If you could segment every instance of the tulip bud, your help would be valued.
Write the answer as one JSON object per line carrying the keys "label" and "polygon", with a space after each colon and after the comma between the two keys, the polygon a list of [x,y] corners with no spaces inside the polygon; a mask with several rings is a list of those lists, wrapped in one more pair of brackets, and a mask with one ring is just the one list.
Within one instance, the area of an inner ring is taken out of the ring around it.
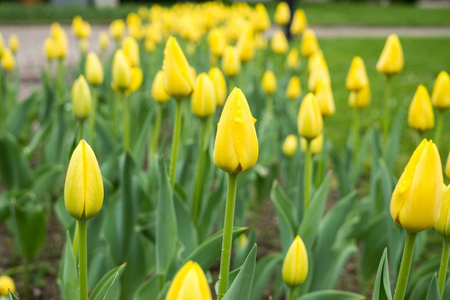
{"label": "tulip bud", "polygon": [[126,91],[128,94],[136,91],[141,87],[143,80],[143,74],[142,69],[141,69],[138,67],[134,67],[132,68],[131,69],[131,77],[129,89]]}
{"label": "tulip bud", "polygon": [[313,30],[308,28],[304,31],[302,39],[300,48],[302,56],[306,57],[310,57],[313,53],[319,50],[319,45],[315,34]]}
{"label": "tulip bud", "polygon": [[285,25],[289,23],[291,16],[291,14],[289,6],[286,2],[281,2],[277,5],[276,9],[274,19],[277,24],[281,25]]}
{"label": "tulip bud", "polygon": [[202,269],[197,263],[192,261],[188,261],[177,273],[171,283],[165,299],[168,300],[184,300],[188,299],[205,300],[212,300],[210,288],[205,275]]}
{"label": "tulip bud", "polygon": [[122,50],[117,50],[114,56],[112,68],[112,85],[114,89],[121,90],[126,90],[130,86],[131,78],[131,69],[129,64]]}
{"label": "tulip bud", "polygon": [[156,49],[156,44],[153,38],[149,37],[147,37],[144,42],[144,47],[146,52],[150,53],[154,53]]}
{"label": "tulip bud", "polygon": [[177,41],[173,36],[168,38],[164,51],[163,69],[165,82],[165,89],[168,94],[177,100],[181,100],[191,95],[194,87],[194,79],[191,68],[184,54]]}
{"label": "tulip bud", "polygon": [[331,86],[331,81],[329,72],[327,64],[324,58],[320,57],[315,63],[312,67],[308,81],[308,87],[311,92],[316,92],[317,87],[319,82],[323,82],[326,86],[327,85]]}
{"label": "tulip bud", "polygon": [[239,54],[239,59],[240,57],[241,62],[247,62],[252,60],[254,56],[255,49],[254,40],[254,33],[252,28],[251,27],[247,27],[247,28],[243,30],[239,38],[236,48]]}
{"label": "tulip bud", "polygon": [[12,34],[9,38],[9,47],[14,54],[18,51],[20,46],[20,42],[17,36],[18,35]]}
{"label": "tulip bud", "polygon": [[348,102],[350,107],[355,107],[359,109],[363,109],[369,106],[371,99],[370,83],[365,86],[359,90],[350,92],[349,100]]}
{"label": "tulip bud", "polygon": [[301,89],[300,78],[297,76],[292,76],[289,81],[286,91],[286,97],[290,100],[294,100],[299,98],[301,94]]}
{"label": "tulip bud", "polygon": [[295,153],[297,149],[298,145],[298,139],[296,135],[290,134],[292,135],[288,135],[283,143],[282,148],[283,154],[287,157],[292,157]]}
{"label": "tulip bud", "polygon": [[15,291],[15,286],[14,282],[12,278],[8,276],[0,276],[0,296],[8,297],[9,292],[10,290],[13,294]]}
{"label": "tulip bud", "polygon": [[208,74],[211,80],[214,85],[216,94],[216,105],[218,106],[222,106],[226,100],[227,86],[225,79],[220,69],[215,67],[210,69],[209,74]]}
{"label": "tulip bud", "polygon": [[83,22],[83,20],[81,16],[78,15],[73,18],[71,27],[72,31],[72,32],[76,37],[80,37],[78,35],[78,33]]}
{"label": "tulip bud", "polygon": [[415,233],[428,229],[436,225],[440,212],[440,201],[442,196],[443,180],[441,162],[438,150],[435,144],[431,141],[424,139],[414,152],[398,182],[392,195],[390,206],[390,213],[395,223],[410,232]]}
{"label": "tulip bud", "polygon": [[56,54],[54,50],[55,48],[54,44],[55,44],[53,39],[50,37],[49,37],[45,39],[44,44],[44,53],[46,57],[46,59],[50,61],[56,57]]}
{"label": "tulip bud", "polygon": [[[323,148],[323,134],[321,134],[315,138],[311,141],[310,146],[311,154],[314,155],[315,155],[321,152]],[[304,153],[306,153],[307,149],[307,141],[306,139],[302,137],[301,140],[301,151]]]}
{"label": "tulip bud", "polygon": [[125,32],[125,23],[122,19],[118,19],[111,22],[111,23],[109,27],[109,32],[112,37],[117,41],[119,41],[122,39]]}
{"label": "tulip bud", "polygon": [[99,35],[99,40],[98,40],[100,52],[102,52],[102,53],[106,51],[108,47],[109,43],[109,37],[107,33],[102,31]]}
{"label": "tulip bud", "polygon": [[404,64],[404,60],[402,48],[398,36],[395,34],[391,34],[388,38],[376,66],[377,72],[387,75],[394,75],[402,71]]}
{"label": "tulip bud", "polygon": [[89,39],[89,38],[91,34],[91,27],[89,23],[83,21],[78,28],[77,36],[78,38],[86,40]]}
{"label": "tulip bud", "polygon": [[285,283],[290,287],[294,288],[300,285],[305,281],[308,274],[308,256],[306,248],[302,240],[298,235],[296,237],[291,245],[288,250],[282,267],[282,277]]}
{"label": "tulip bud", "polygon": [[262,88],[265,93],[269,95],[271,95],[276,92],[277,87],[277,83],[276,78],[273,72],[271,71],[266,71],[263,76],[262,81]]}
{"label": "tulip bud", "polygon": [[299,53],[297,49],[298,48],[294,48],[290,50],[287,56],[286,64],[289,69],[294,70],[298,68],[300,64],[299,57]]}
{"label": "tulip bud", "polygon": [[166,92],[164,88],[164,74],[162,71],[158,71],[153,81],[152,86],[152,99],[160,103],[164,103],[170,99],[170,97]]}
{"label": "tulip bud", "polygon": [[317,88],[315,94],[322,116],[330,116],[334,114],[335,112],[335,106],[334,99],[331,87],[330,85],[326,84],[322,81],[318,81]]}
{"label": "tulip bud", "polygon": [[91,93],[88,84],[83,75],[80,75],[74,83],[72,87],[71,94],[73,110],[74,115],[78,120],[82,121],[88,117],[90,112],[91,106]]}
{"label": "tulip bud", "polygon": [[81,140],[75,149],[70,160],[65,182],[64,190],[65,206],[70,215],[77,220],[88,220],[95,216],[100,210],[102,206],[104,194],[102,176],[101,171],[95,155],[92,149],[86,141]]}
{"label": "tulip bud", "polygon": [[225,36],[223,30],[219,29],[215,29],[211,30],[208,36],[208,44],[211,52],[214,57],[222,57],[222,56],[227,45],[226,37]]}
{"label": "tulip bud", "polygon": [[67,55],[68,49],[68,40],[66,34],[64,30],[60,25],[59,23],[53,23],[51,27],[51,33],[54,43],[53,45],[54,49],[55,56],[60,60],[64,59]]}
{"label": "tulip bud", "polygon": [[302,102],[299,110],[297,123],[299,135],[309,140],[314,139],[322,133],[323,126],[323,122],[321,113],[315,95],[309,92],[304,98]]}
{"label": "tulip bud", "polygon": [[252,115],[245,96],[240,89],[234,88],[226,101],[218,124],[213,156],[214,164],[226,172],[236,174],[248,170],[254,166],[258,157],[258,142],[254,124],[256,121]]}
{"label": "tulip bud", "polygon": [[445,109],[450,108],[450,78],[448,73],[444,71],[441,71],[435,81],[432,93],[432,103],[434,107],[441,109]]}
{"label": "tulip bud", "polygon": [[308,66],[307,68],[309,73],[311,73],[314,68],[324,60],[323,53],[320,49],[318,50],[312,54],[310,56],[308,59]]}
{"label": "tulip bud", "polygon": [[450,179],[450,151],[447,159],[445,170],[445,173],[447,178]]}
{"label": "tulip bud", "polygon": [[423,85],[419,85],[416,91],[413,99],[411,103],[409,108],[408,123],[410,127],[419,131],[423,131],[434,128],[434,114],[432,106],[428,92]]}
{"label": "tulip bud", "polygon": [[297,9],[294,14],[292,22],[290,27],[290,31],[292,35],[300,35],[307,28],[308,24],[307,19],[305,13],[303,9]]}
{"label": "tulip bud", "polygon": [[265,7],[262,3],[258,3],[257,5],[256,3],[255,9],[256,17],[254,25],[256,29],[257,30],[261,32],[267,30],[270,26],[271,25],[270,18]]}
{"label": "tulip bud", "polygon": [[445,239],[448,240],[450,239],[450,220],[449,216],[450,204],[450,186],[446,187],[444,184],[443,192],[443,196],[441,200],[440,213],[439,218],[436,225],[435,226],[436,231]]}
{"label": "tulip bud", "polygon": [[140,65],[139,51],[139,47],[136,41],[133,37],[128,37],[123,40],[122,44],[123,52],[129,63],[131,67],[135,67]]}
{"label": "tulip bud", "polygon": [[4,49],[3,51],[2,58],[1,63],[2,61],[2,65],[5,71],[9,72],[13,70],[14,69],[16,64],[14,56],[10,49]]}
{"label": "tulip bud", "polygon": [[201,73],[197,78],[195,83],[195,87],[191,97],[191,109],[194,114],[202,119],[211,115],[215,112],[216,108],[216,92],[214,86],[212,82],[206,73]]}
{"label": "tulip bud", "polygon": [[240,71],[241,67],[241,64],[238,53],[235,47],[231,46],[227,46],[225,49],[222,61],[222,69],[225,75],[232,77],[236,76]]}
{"label": "tulip bud", "polygon": [[247,236],[245,234],[241,234],[239,237],[239,239],[237,245],[238,250],[242,250],[243,249],[247,246],[249,241]]}
{"label": "tulip bud", "polygon": [[95,53],[91,52],[92,53],[89,53],[86,59],[85,69],[87,81],[94,86],[98,86],[102,84],[103,83],[103,79],[104,77],[102,64],[99,59]]}
{"label": "tulip bud", "polygon": [[288,51],[289,47],[288,42],[285,35],[281,30],[277,30],[274,34],[272,38],[271,45],[273,51],[278,54],[284,54]]}
{"label": "tulip bud", "polygon": [[352,91],[357,91],[361,89],[368,84],[367,72],[366,71],[365,67],[364,62],[361,57],[357,56],[353,58],[346,80],[346,86],[347,90]]}

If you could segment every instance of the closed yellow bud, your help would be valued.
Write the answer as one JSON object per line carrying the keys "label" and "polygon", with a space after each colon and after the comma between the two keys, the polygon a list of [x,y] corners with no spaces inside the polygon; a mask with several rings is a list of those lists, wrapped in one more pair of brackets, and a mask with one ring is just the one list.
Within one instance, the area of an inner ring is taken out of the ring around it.
{"label": "closed yellow bud", "polygon": [[320,49],[318,50],[312,54],[310,56],[308,59],[308,66],[307,68],[309,73],[311,73],[314,68],[315,68],[317,64],[321,63],[322,60],[324,60],[323,53]]}
{"label": "closed yellow bud", "polygon": [[247,27],[241,34],[238,41],[236,48],[239,54],[239,57],[242,62],[247,62],[252,60],[255,52],[254,35],[253,29],[251,27]]}
{"label": "closed yellow bud", "polygon": [[282,147],[283,154],[287,157],[292,157],[295,153],[297,149],[298,145],[298,138],[296,135],[290,134],[292,135],[288,135],[284,141]]}
{"label": "closed yellow bud", "polygon": [[4,49],[1,62],[4,69],[4,70],[8,72],[13,70],[15,68],[16,64],[14,56],[11,50],[9,49]]}
{"label": "closed yellow bud", "polygon": [[378,72],[387,75],[394,75],[402,71],[404,64],[403,50],[398,37],[396,34],[391,34],[388,38],[386,42],[380,57],[377,63],[376,68]]}
{"label": "closed yellow bud", "polygon": [[235,47],[231,46],[227,46],[224,52],[224,53],[222,61],[222,69],[225,75],[230,77],[234,77],[235,76],[239,73],[241,68],[241,64],[238,53]]}
{"label": "closed yellow bud", "polygon": [[398,182],[392,195],[390,206],[390,213],[395,223],[410,232],[415,233],[434,227],[438,220],[440,212],[440,207],[443,185],[443,179],[441,162],[438,150],[435,144],[431,141],[424,139],[414,152]]}
{"label": "closed yellow bud", "polygon": [[306,57],[310,57],[312,54],[320,49],[319,46],[316,36],[313,30],[308,28],[304,31],[303,35],[300,48],[302,56]]}
{"label": "closed yellow bud", "polygon": [[211,80],[214,85],[216,94],[216,106],[222,106],[226,100],[227,86],[225,79],[222,73],[219,68],[215,67],[210,69],[209,74],[208,74]]}
{"label": "closed yellow bud", "polygon": [[306,279],[308,274],[309,265],[308,260],[308,256],[306,248],[302,240],[298,235],[296,237],[291,245],[288,250],[285,257],[282,268],[282,277],[285,283],[289,286],[293,288],[298,286],[302,284]]}
{"label": "closed yellow bud", "polygon": [[294,48],[290,50],[287,56],[286,64],[288,68],[292,70],[296,70],[298,68],[300,64],[299,57],[299,53],[297,49],[298,48]]}
{"label": "closed yellow bud", "polygon": [[324,58],[323,57],[319,57],[319,58],[312,67],[308,80],[308,87],[311,92],[316,92],[317,88],[319,82],[323,82],[326,86],[327,85],[331,86],[331,81],[329,72],[327,64]]}
{"label": "closed yellow bud", "polygon": [[207,117],[211,115],[215,112],[216,108],[216,93],[214,85],[206,73],[202,73],[196,78],[195,87],[191,97],[191,109],[193,114],[201,118]]}
{"label": "closed yellow bud", "polygon": [[147,37],[144,42],[144,47],[146,52],[150,53],[154,53],[156,49],[156,44],[153,38],[149,37]]}
{"label": "closed yellow bud", "polygon": [[[309,146],[310,146],[310,148],[312,155],[315,155],[321,152],[323,148],[323,134],[320,134],[320,135],[312,140]],[[306,139],[302,137],[301,140],[301,151],[304,153],[306,153],[307,149],[307,141]]]}
{"label": "closed yellow bud", "polygon": [[313,93],[308,93],[304,98],[302,102],[299,110],[297,123],[299,135],[307,139],[311,140],[315,138],[321,134],[323,129],[323,122],[321,113],[316,98]]}
{"label": "closed yellow bud", "polygon": [[95,155],[92,149],[86,141],[81,140],[75,149],[70,160],[65,182],[64,190],[65,206],[70,215],[77,220],[88,220],[95,216],[100,210],[102,206],[104,193],[102,177],[101,171]]}
{"label": "closed yellow bud", "polygon": [[352,91],[357,91],[361,89],[366,85],[368,84],[368,79],[366,70],[363,59],[361,57],[357,56],[353,58],[346,80],[346,86],[347,90]]}
{"label": "closed yellow bud", "polygon": [[270,27],[271,23],[270,18],[265,7],[262,3],[258,3],[255,7],[255,13],[256,15],[254,25],[256,30],[260,31],[261,32],[266,30]]}
{"label": "closed yellow bud", "polygon": [[117,50],[115,54],[113,59],[112,72],[112,87],[117,90],[126,90],[130,86],[131,78],[131,69],[129,64],[122,50]]}
{"label": "closed yellow bud", "polygon": [[9,47],[14,54],[18,52],[20,46],[20,42],[16,34],[11,34],[9,38]]}
{"label": "closed yellow bud", "polygon": [[83,75],[80,75],[74,83],[72,87],[71,94],[73,112],[76,118],[81,121],[87,118],[89,115],[91,107],[91,93],[87,82]]}
{"label": "closed yellow bud", "polygon": [[307,28],[308,24],[307,19],[305,13],[303,9],[297,9],[294,14],[292,22],[290,27],[290,31],[292,35],[300,35]]}
{"label": "closed yellow bud", "polygon": [[8,297],[9,291],[13,292],[14,294],[15,290],[15,286],[14,282],[12,278],[8,276],[0,276],[0,296]]}
{"label": "closed yellow bud", "polygon": [[164,51],[163,69],[165,82],[164,81],[166,91],[169,95],[177,100],[181,100],[191,95],[194,87],[194,77],[190,66],[184,54],[177,41],[173,36],[168,38]]}
{"label": "closed yellow bud", "polygon": [[99,39],[98,41],[100,52],[105,52],[107,49],[109,45],[109,37],[107,32],[102,31],[99,35]]}
{"label": "closed yellow bud", "polygon": [[81,39],[87,39],[90,37],[91,33],[91,27],[89,23],[84,21],[78,26],[78,30],[75,36]]}
{"label": "closed yellow bud", "polygon": [[136,41],[133,37],[128,37],[123,40],[122,44],[123,52],[129,63],[131,67],[135,67],[140,65],[139,51],[139,47]]}
{"label": "closed yellow bud", "polygon": [[55,58],[56,58],[55,48],[54,44],[55,44],[53,39],[50,37],[49,37],[45,39],[44,44],[44,52],[46,59],[50,61],[51,60]]}
{"label": "closed yellow bud", "polygon": [[64,59],[67,55],[68,49],[68,40],[66,34],[64,30],[60,25],[59,23],[53,23],[51,26],[51,33],[54,44],[53,42],[54,51],[56,58],[60,59],[60,60]]}
{"label": "closed yellow bud", "polygon": [[112,37],[117,41],[119,41],[123,38],[125,31],[125,23],[122,19],[118,19],[111,22],[111,23],[109,27],[109,32]]}
{"label": "closed yellow bud", "polygon": [[210,288],[205,275],[202,269],[197,263],[192,261],[188,261],[177,273],[171,283],[165,299],[166,300],[187,300],[191,299],[200,300],[212,300]]}
{"label": "closed yellow bud", "polygon": [[281,30],[277,30],[274,34],[272,38],[271,45],[273,51],[278,54],[285,54],[289,49],[289,45],[285,35]]}
{"label": "closed yellow bud", "polygon": [[211,30],[209,34],[208,35],[208,44],[211,52],[213,56],[217,58],[222,56],[227,45],[226,37],[223,31],[223,30],[217,28],[212,30]]}
{"label": "closed yellow bud", "polygon": [[423,85],[419,85],[416,91],[413,99],[411,103],[409,108],[408,121],[409,126],[414,129],[419,131],[423,131],[431,129],[434,127],[434,114],[432,106],[429,95],[427,89]]}
{"label": "closed yellow bud", "polygon": [[92,52],[87,55],[85,67],[86,78],[89,83],[94,86],[98,86],[102,84],[103,82],[104,77],[102,64],[99,59],[95,53]]}
{"label": "closed yellow bud", "polygon": [[436,231],[444,238],[449,241],[450,237],[450,220],[449,216],[450,204],[450,186],[446,187],[444,184],[443,191],[443,195],[441,200],[440,213],[439,218],[436,225],[435,226]]}
{"label": "closed yellow bud", "polygon": [[450,151],[447,159],[445,170],[445,173],[447,178],[450,179]]}
{"label": "closed yellow bud", "polygon": [[162,71],[158,71],[153,81],[152,86],[152,99],[160,103],[164,103],[170,99],[170,97],[166,92],[164,86],[164,74]]}
{"label": "closed yellow bud", "polygon": [[78,33],[80,30],[81,25],[82,27],[83,20],[81,16],[78,15],[73,18],[71,27],[72,31],[73,34],[77,37],[78,37]]}
{"label": "closed yellow bud", "polygon": [[432,103],[434,107],[441,109],[445,109],[450,108],[450,78],[448,73],[444,71],[441,71],[435,81],[432,93]]}
{"label": "closed yellow bud", "polygon": [[284,25],[288,24],[290,20],[291,16],[291,14],[289,6],[286,2],[281,2],[277,5],[276,9],[274,19],[277,24]]}
{"label": "closed yellow bud", "polygon": [[292,76],[289,81],[286,91],[286,97],[290,100],[294,100],[299,98],[301,94],[301,87],[300,78],[297,76]]}
{"label": "closed yellow bud", "polygon": [[134,67],[132,68],[131,69],[131,79],[129,89],[126,91],[128,94],[136,91],[141,87],[143,80],[143,74],[142,69],[141,69],[138,67]]}
{"label": "closed yellow bud", "polygon": [[350,107],[355,107],[361,109],[363,109],[369,106],[371,99],[371,95],[370,84],[368,84],[359,90],[350,92],[349,100],[348,103]]}
{"label": "closed yellow bud", "polygon": [[271,95],[276,92],[277,88],[277,83],[276,78],[273,72],[271,71],[266,71],[263,76],[262,81],[262,88],[265,93],[269,95]]}
{"label": "closed yellow bud", "polygon": [[322,116],[330,116],[334,114],[335,112],[335,104],[332,90],[330,85],[323,82],[324,81],[319,81],[317,85],[317,88],[315,94]]}
{"label": "closed yellow bud", "polygon": [[245,96],[240,89],[234,88],[226,101],[218,124],[213,156],[214,164],[226,172],[236,174],[248,170],[254,166],[258,157],[258,142],[254,124],[256,120],[252,116],[250,109]]}

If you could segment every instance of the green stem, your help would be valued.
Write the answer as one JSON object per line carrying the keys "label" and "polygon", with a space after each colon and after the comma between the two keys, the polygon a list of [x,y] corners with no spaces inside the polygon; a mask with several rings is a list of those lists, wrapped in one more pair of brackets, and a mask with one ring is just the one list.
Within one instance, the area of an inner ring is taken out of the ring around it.
{"label": "green stem", "polygon": [[448,268],[448,264],[450,253],[450,241],[448,240],[444,240],[443,245],[441,260],[438,279],[439,286],[441,298],[442,299],[443,292],[446,279],[447,270]]}
{"label": "green stem", "polygon": [[84,131],[84,120],[80,120],[79,123],[78,139],[78,142],[82,140],[83,139]]}
{"label": "green stem", "polygon": [[130,150],[130,129],[129,110],[129,105],[128,100],[126,96],[123,96],[121,100],[123,107],[123,136],[124,148],[125,152],[131,151]]}
{"label": "green stem", "polygon": [[87,300],[88,298],[87,272],[87,234],[86,229],[87,221],[78,221],[79,227],[79,273],[80,295],[80,300]]}
{"label": "green stem", "polygon": [[356,165],[357,157],[359,142],[359,138],[360,124],[359,120],[360,118],[359,113],[359,109],[356,107],[354,107],[353,110],[353,145],[352,154],[354,167]]}
{"label": "green stem", "polygon": [[155,121],[153,128],[152,139],[152,143],[151,147],[152,151],[150,151],[154,154],[156,154],[158,149],[158,143],[160,130],[161,126],[162,114],[162,104],[158,103],[156,112]]}
{"label": "green stem", "polygon": [[385,89],[384,108],[384,115],[383,130],[383,134],[385,141],[387,138],[389,130],[390,118],[390,106],[389,102],[390,98],[390,88],[391,76],[387,74],[386,78]]}
{"label": "green stem", "polygon": [[402,259],[399,272],[396,289],[395,291],[394,300],[403,300],[405,296],[407,285],[409,274],[411,269],[414,249],[415,241],[418,234],[407,232],[406,237]]}
{"label": "green stem", "polygon": [[196,175],[194,191],[193,208],[193,212],[192,217],[194,224],[195,224],[199,214],[201,206],[202,194],[203,173],[204,165],[204,160],[205,156],[204,151],[207,138],[208,118],[201,118],[201,134],[199,148],[199,153],[197,167],[197,171]]}
{"label": "green stem", "polygon": [[442,133],[442,128],[444,116],[444,110],[440,109],[438,109],[437,112],[437,121],[435,129],[434,140],[435,144],[439,147],[440,145],[440,141]]}
{"label": "green stem", "polygon": [[162,291],[164,287],[165,281],[165,274],[160,274],[159,273],[158,278],[159,291]]}
{"label": "green stem", "polygon": [[89,131],[90,135],[89,135],[91,139],[91,143],[93,143],[95,136],[94,138],[95,130],[95,122],[97,111],[97,104],[98,100],[97,99],[98,89],[95,85],[92,89],[92,104],[90,122]]}
{"label": "green stem", "polygon": [[170,168],[170,182],[172,187],[174,187],[175,181],[176,162],[177,158],[178,146],[180,137],[181,117],[181,101],[176,101],[176,104],[175,121],[173,139],[172,146],[172,150]]}
{"label": "green stem", "polygon": [[236,84],[236,80],[235,76],[231,77],[228,77],[228,95],[231,94],[232,90],[234,89]]}
{"label": "green stem", "polygon": [[228,189],[225,212],[225,216],[223,232],[222,250],[221,254],[218,293],[218,300],[223,298],[227,290],[228,286],[228,282],[230,262],[231,257],[232,237],[234,217],[236,195],[237,183],[237,174],[229,174],[229,178]]}
{"label": "green stem", "polygon": [[24,272],[25,290],[25,299],[30,299],[30,267],[28,259],[25,259],[24,262],[25,272]]}
{"label": "green stem", "polygon": [[1,108],[0,115],[0,123],[1,129],[0,127],[1,133],[2,136],[6,131],[6,118],[7,114],[6,101],[6,97],[3,96],[6,94],[4,90],[3,92],[3,76],[5,76],[5,72],[3,71],[1,67],[0,68],[0,110]]}
{"label": "green stem", "polygon": [[293,300],[294,298],[294,296],[295,288],[291,287],[289,287],[287,298],[287,300]]}
{"label": "green stem", "polygon": [[311,170],[312,172],[311,163],[312,159],[311,146],[311,141],[307,140],[305,159],[305,169],[304,190],[304,210],[303,215],[305,215],[309,206],[310,202],[310,197],[311,177]]}
{"label": "green stem", "polygon": [[73,245],[73,249],[75,260],[77,260],[78,256],[78,251],[79,245],[78,247],[79,241],[79,226],[78,222],[76,222],[76,226],[74,234]]}
{"label": "green stem", "polygon": [[271,95],[267,95],[266,100],[266,107],[268,112],[272,113],[273,111],[273,96]]}
{"label": "green stem", "polygon": [[325,149],[326,145],[326,140],[325,133],[323,133],[323,145],[322,150],[320,153],[320,155],[317,168],[317,173],[315,177],[315,185],[316,189],[319,188],[320,185],[322,181],[324,170],[324,168],[326,157]]}
{"label": "green stem", "polygon": [[57,68],[57,87],[58,97],[58,101],[63,101],[64,91],[63,83],[64,77],[64,61],[63,59],[59,59],[58,61]]}

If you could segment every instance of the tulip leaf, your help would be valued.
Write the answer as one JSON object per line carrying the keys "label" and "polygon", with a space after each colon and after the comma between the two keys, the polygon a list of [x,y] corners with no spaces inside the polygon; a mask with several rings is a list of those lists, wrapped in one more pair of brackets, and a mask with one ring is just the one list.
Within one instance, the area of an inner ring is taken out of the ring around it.
{"label": "tulip leaf", "polygon": [[363,300],[365,299],[363,295],[358,294],[350,292],[341,291],[335,290],[320,290],[322,291],[311,292],[296,299],[301,300]]}
{"label": "tulip leaf", "polygon": [[444,289],[442,296],[442,299],[449,299],[450,293],[450,278],[447,278],[447,280],[445,284]]}
{"label": "tulip leaf", "polygon": [[386,164],[390,166],[394,164],[397,156],[400,144],[401,137],[405,115],[404,110],[400,109],[397,113],[391,126],[390,132],[384,149],[384,157]]}
{"label": "tulip leaf", "polygon": [[8,292],[9,300],[19,300],[19,299],[13,292],[9,291]]}
{"label": "tulip leaf", "polygon": [[361,173],[364,163],[367,158],[367,155],[372,136],[371,130],[368,130],[364,135],[362,141],[359,148],[356,153],[355,153],[351,155],[356,155],[356,160],[354,165],[352,165],[351,175],[351,179],[352,186],[356,186],[355,185]]}
{"label": "tulip leaf", "polygon": [[271,254],[259,260],[256,265],[255,274],[255,278],[251,296],[251,299],[254,300],[262,299],[262,296],[271,279],[274,275],[274,272],[279,271],[280,265],[283,260],[283,255],[279,253],[275,254]]}
{"label": "tulip leaf", "polygon": [[391,284],[390,282],[389,273],[388,258],[387,249],[385,248],[383,252],[382,256],[380,260],[378,270],[376,276],[375,283],[372,296],[372,300],[392,300]]}
{"label": "tulip leaf", "polygon": [[2,184],[6,189],[19,189],[28,188],[32,180],[32,173],[30,165],[14,137],[10,135],[7,135],[0,138],[0,176]]}
{"label": "tulip leaf", "polygon": [[125,263],[111,270],[103,276],[101,280],[97,284],[92,293],[89,299],[94,300],[118,299],[119,295],[120,287],[119,279],[127,264]]}
{"label": "tulip leaf", "polygon": [[159,293],[159,287],[158,278],[157,276],[153,276],[153,277],[146,281],[142,284],[140,286],[137,290],[133,298],[133,300],[146,300],[151,299],[156,295]]}
{"label": "tulip leaf", "polygon": [[12,111],[8,113],[7,126],[8,127],[7,131],[14,136],[19,137],[22,129],[26,125],[30,125],[30,122],[26,119],[29,118],[29,112],[32,110],[36,103],[37,96],[36,92],[32,92],[29,97],[22,102],[17,105]]}
{"label": "tulip leaf", "polygon": [[195,226],[192,221],[191,214],[190,216],[189,210],[185,202],[182,201],[179,197],[175,196],[174,199],[174,204],[176,216],[177,226],[177,232],[178,238],[181,242],[183,244],[184,248],[181,254],[183,258],[190,254],[194,250],[197,245],[197,238]]}
{"label": "tulip leaf", "polygon": [[407,285],[412,287],[409,289],[407,289],[407,294],[405,298],[405,299],[412,300],[421,300],[426,299],[430,284],[430,282],[432,279],[433,275],[429,274],[426,274],[418,280],[414,286],[412,286],[408,283],[409,284]]}
{"label": "tulip leaf", "polygon": [[427,295],[426,300],[431,300],[440,299],[440,290],[439,288],[437,274],[435,273],[430,282]]}
{"label": "tulip leaf", "polygon": [[246,300],[250,299],[252,288],[255,270],[256,260],[256,256],[257,248],[255,244],[241,268],[238,275],[233,282],[224,296],[222,300],[235,300],[237,299],[242,300]]}
{"label": "tulip leaf", "polygon": [[76,261],[73,250],[73,246],[71,240],[69,232],[67,230],[66,235],[66,241],[64,250],[63,255],[63,259],[61,279],[62,299],[67,300],[79,300],[79,287],[77,266]]}

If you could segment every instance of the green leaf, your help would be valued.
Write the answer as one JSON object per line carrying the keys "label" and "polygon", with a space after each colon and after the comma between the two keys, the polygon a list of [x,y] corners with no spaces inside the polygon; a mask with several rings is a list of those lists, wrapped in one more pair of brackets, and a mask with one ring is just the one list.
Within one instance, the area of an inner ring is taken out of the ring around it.
{"label": "green leaf", "polygon": [[122,227],[119,238],[121,245],[121,256],[124,261],[127,256],[127,252],[128,246],[132,237],[134,225],[137,218],[137,210],[133,185],[133,177],[136,170],[136,165],[130,153],[126,152],[120,158],[119,172],[120,174],[119,182],[121,187],[122,195],[120,206]]}
{"label": "green leaf", "polygon": [[363,300],[365,299],[363,295],[358,294],[350,292],[341,291],[333,290],[321,290],[323,291],[318,291],[307,294],[296,299],[301,300]]}
{"label": "green leaf", "polygon": [[445,283],[444,290],[442,295],[442,299],[449,299],[450,293],[450,278],[447,278],[446,285]]}
{"label": "green leaf", "polygon": [[142,284],[140,286],[137,290],[133,298],[133,300],[146,300],[151,299],[156,295],[159,293],[159,287],[158,278],[157,276],[153,276],[153,277],[146,281]]}
{"label": "green leaf", "polygon": [[62,299],[67,300],[79,300],[79,287],[77,266],[76,261],[73,250],[73,246],[71,240],[69,232],[67,230],[66,235],[66,241],[64,250],[63,255],[63,260],[61,280]]}
{"label": "green leaf", "polygon": [[274,275],[274,272],[279,271],[281,262],[283,261],[283,254],[271,254],[259,260],[257,264],[256,263],[255,276],[254,283],[251,296],[251,299],[254,300],[262,299],[263,294],[270,281]]}
{"label": "green leaf", "polygon": [[3,186],[7,189],[19,189],[28,188],[32,180],[32,173],[30,165],[14,137],[7,135],[0,138],[0,176]]}
{"label": "green leaf", "polygon": [[15,294],[10,291],[9,290],[8,297],[9,295],[9,300],[19,300],[19,299]]}
{"label": "green leaf", "polygon": [[121,275],[123,271],[126,266],[126,263],[122,264],[122,265],[115,268],[111,270],[106,274],[103,277],[97,284],[92,293],[89,300],[103,300],[118,299],[119,293],[119,280]]}
{"label": "green leaf", "polygon": [[426,300],[431,300],[440,299],[440,290],[439,288],[437,274],[435,273],[430,283],[427,295]]}
{"label": "green leaf", "polygon": [[380,260],[378,270],[376,276],[375,283],[373,291],[372,300],[392,300],[391,283],[390,283],[388,262],[387,249],[385,249]]}
{"label": "green leaf", "polygon": [[233,282],[224,296],[222,300],[235,300],[237,299],[242,300],[246,300],[250,299],[252,288],[256,262],[256,252],[257,248],[256,244],[255,244],[244,263],[236,278]]}
{"label": "green leaf", "polygon": [[391,128],[384,150],[384,155],[383,155],[387,165],[392,166],[395,162],[398,153],[401,137],[404,122],[405,114],[404,110],[400,109],[397,113],[391,126]]}

